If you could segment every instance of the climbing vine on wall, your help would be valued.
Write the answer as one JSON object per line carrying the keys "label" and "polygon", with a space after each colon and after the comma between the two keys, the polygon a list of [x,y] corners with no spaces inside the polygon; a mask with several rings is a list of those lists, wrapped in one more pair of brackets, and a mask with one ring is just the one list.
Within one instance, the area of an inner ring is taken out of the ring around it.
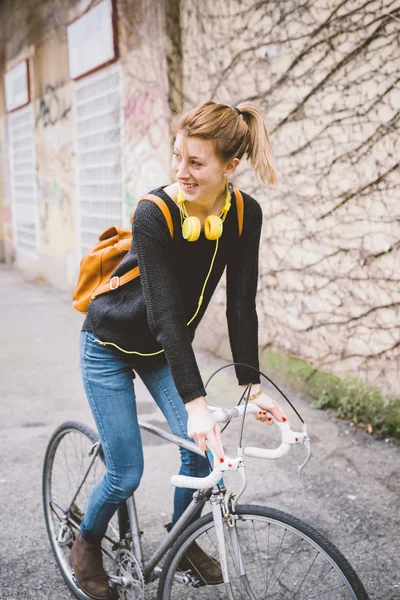
{"label": "climbing vine on wall", "polygon": [[210,98],[231,104],[251,97],[262,109],[269,128],[279,168],[279,186],[269,190],[255,180],[247,166],[242,169],[238,183],[262,203],[265,218],[262,242],[260,284],[260,336],[262,344],[270,344],[310,361],[317,367],[351,370],[375,380],[395,391],[400,359],[400,231],[399,116],[400,8],[388,0],[346,0],[331,2],[314,0],[278,2],[247,0],[232,0],[222,3],[206,2],[184,2],[181,8],[184,101],[188,106]]}

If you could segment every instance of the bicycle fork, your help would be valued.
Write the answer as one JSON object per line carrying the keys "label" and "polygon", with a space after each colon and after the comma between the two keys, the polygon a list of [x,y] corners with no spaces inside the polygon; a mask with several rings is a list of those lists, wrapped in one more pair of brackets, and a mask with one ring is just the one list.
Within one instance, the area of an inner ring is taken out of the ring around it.
{"label": "bicycle fork", "polygon": [[[223,578],[228,600],[235,600],[234,594],[228,567],[227,547],[224,532],[223,509],[223,499],[219,496],[213,495],[211,499],[212,511],[216,534],[220,560]],[[240,547],[240,543],[236,526],[236,519],[231,515],[227,521],[230,539],[232,546],[232,552],[236,570],[238,574],[242,589],[251,600],[256,600],[256,599],[251,589],[245,569]]]}

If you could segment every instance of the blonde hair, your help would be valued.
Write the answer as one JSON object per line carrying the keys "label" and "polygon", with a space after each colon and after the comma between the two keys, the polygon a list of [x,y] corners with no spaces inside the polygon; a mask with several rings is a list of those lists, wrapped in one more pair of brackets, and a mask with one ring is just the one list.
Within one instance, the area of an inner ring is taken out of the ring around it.
{"label": "blonde hair", "polygon": [[[234,107],[210,101],[179,114],[173,119],[171,129],[174,136],[178,133],[182,133],[186,135],[214,141],[217,155],[224,161],[234,158],[241,159],[245,154],[257,176],[262,182],[267,182],[271,185],[275,184],[277,180],[275,160],[272,153],[268,130],[260,110],[250,102],[243,102]],[[240,113],[235,109],[239,109]]]}

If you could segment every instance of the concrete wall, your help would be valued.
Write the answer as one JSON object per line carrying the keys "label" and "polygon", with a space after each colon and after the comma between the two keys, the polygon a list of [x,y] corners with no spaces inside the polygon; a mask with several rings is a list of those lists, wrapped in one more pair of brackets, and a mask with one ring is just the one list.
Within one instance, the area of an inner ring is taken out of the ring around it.
{"label": "concrete wall", "polygon": [[[45,278],[61,289],[72,289],[76,281],[80,257],[77,184],[75,82],[70,79],[68,63],[67,24],[84,13],[91,2],[81,0],[60,6],[57,2],[44,2],[33,18],[32,8],[21,2],[15,4],[7,3],[2,7],[3,24],[15,25],[19,34],[6,37],[6,57],[4,70],[8,70],[21,59],[29,58],[31,78],[31,100],[34,108],[37,187],[37,199],[39,230],[39,254],[35,259],[16,251],[12,230],[12,201],[10,187],[10,164],[7,143],[7,128],[8,120],[3,101],[0,107],[0,132],[3,190],[0,223],[0,251],[4,261],[12,262],[28,276]],[[126,3],[122,0],[116,3],[117,63],[121,76],[121,152],[122,192],[125,225],[129,225],[131,214],[139,198],[150,189],[170,180],[170,145],[168,129],[169,112],[165,49],[164,2],[148,3],[144,0]]]}
{"label": "concrete wall", "polygon": [[170,148],[169,129],[170,109],[168,103],[168,83],[165,44],[165,25],[164,2],[149,3],[143,0],[137,6],[135,21],[129,18],[131,12],[127,10],[121,21],[125,41],[121,61],[123,80],[123,156],[125,179],[125,198],[126,214],[128,219],[141,196],[153,188],[170,182]]}
{"label": "concrete wall", "polygon": [[[278,164],[280,184],[274,190],[258,183],[244,160],[235,183],[261,201],[265,217],[261,248],[259,295],[260,343],[311,361],[316,367],[339,372],[353,371],[396,394],[400,360],[399,275],[400,219],[398,149],[399,110],[396,79],[399,51],[395,36],[398,25],[389,0],[381,0],[364,5],[360,0],[345,3],[309,0],[305,3],[259,3],[252,0],[227,0],[220,2],[117,0],[118,62],[121,78],[121,153],[124,220],[126,224],[140,196],[151,188],[170,181],[170,146],[168,123],[172,111],[211,99],[232,104],[252,97],[265,114]],[[3,97],[0,93],[0,137],[2,198],[0,204],[0,260],[11,262],[31,276],[42,276],[58,287],[72,289],[79,265],[75,85],[69,78],[66,25],[92,5],[89,0],[61,3],[51,0],[38,6],[18,0],[0,5],[0,21],[5,42],[0,61],[2,72],[22,58],[28,58],[32,75],[32,100],[35,116],[35,142],[37,158],[37,196],[40,234],[38,259],[33,260],[14,252],[7,121]],[[225,289],[222,281],[197,337],[205,348],[229,356],[225,318]]]}
{"label": "concrete wall", "polygon": [[[232,105],[252,97],[265,114],[278,164],[279,184],[275,190],[258,183],[248,166],[244,164],[235,182],[261,202],[265,218],[262,237],[259,294],[260,343],[307,360],[319,368],[341,372],[353,371],[397,395],[400,360],[400,297],[399,276],[400,236],[398,138],[399,109],[396,71],[400,56],[396,36],[399,15],[392,15],[389,2],[375,2],[366,7],[360,0],[345,4],[311,0],[305,3],[257,3],[252,0],[217,3],[207,0],[201,3],[182,2],[183,94],[188,105],[211,99]],[[225,320],[225,293],[223,283],[199,333],[202,345],[208,349],[228,355]]]}

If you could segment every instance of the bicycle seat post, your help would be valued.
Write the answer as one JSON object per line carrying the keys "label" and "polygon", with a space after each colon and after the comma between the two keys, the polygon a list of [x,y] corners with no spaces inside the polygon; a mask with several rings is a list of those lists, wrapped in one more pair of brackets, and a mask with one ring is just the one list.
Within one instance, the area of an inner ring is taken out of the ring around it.
{"label": "bicycle seat post", "polygon": [[126,502],[129,518],[132,537],[132,546],[133,552],[136,558],[142,567],[144,565],[142,548],[141,541],[141,533],[139,527],[138,517],[137,513],[135,499],[133,494],[131,497],[126,500]]}

